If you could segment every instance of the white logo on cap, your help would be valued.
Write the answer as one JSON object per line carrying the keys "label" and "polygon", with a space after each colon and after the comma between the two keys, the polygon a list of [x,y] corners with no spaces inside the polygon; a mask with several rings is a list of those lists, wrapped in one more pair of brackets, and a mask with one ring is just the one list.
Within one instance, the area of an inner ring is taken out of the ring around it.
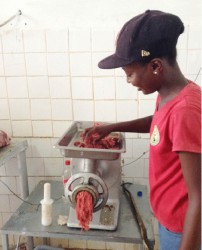
{"label": "white logo on cap", "polygon": [[150,54],[151,53],[145,50],[141,50],[141,56],[144,57],[145,56],[149,56]]}

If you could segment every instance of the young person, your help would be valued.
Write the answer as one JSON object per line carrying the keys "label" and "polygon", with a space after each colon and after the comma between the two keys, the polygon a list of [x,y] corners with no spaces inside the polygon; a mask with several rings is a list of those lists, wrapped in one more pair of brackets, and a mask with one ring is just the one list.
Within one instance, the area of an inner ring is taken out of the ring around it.
{"label": "young person", "polygon": [[10,138],[4,131],[0,130],[0,148],[3,147],[7,146],[7,144],[8,146],[10,142]]}
{"label": "young person", "polygon": [[148,10],[144,13],[136,16],[127,22],[121,30],[118,37],[116,50],[114,54],[104,59],[98,64],[100,68],[109,69],[121,67],[124,71],[127,78],[127,82],[136,87],[146,95],[157,91],[158,95],[154,114],[150,116],[134,120],[89,128],[85,132],[85,136],[89,139],[96,138],[91,136],[96,133],[99,135],[98,140],[114,131],[125,132],[150,133],[149,175],[150,191],[150,201],[152,210],[159,223],[160,250],[200,250],[201,240],[201,138],[201,89],[193,82],[185,78],[180,69],[176,60],[176,46],[179,35],[184,32],[184,26],[180,18],[172,14],[162,12],[153,10]]}

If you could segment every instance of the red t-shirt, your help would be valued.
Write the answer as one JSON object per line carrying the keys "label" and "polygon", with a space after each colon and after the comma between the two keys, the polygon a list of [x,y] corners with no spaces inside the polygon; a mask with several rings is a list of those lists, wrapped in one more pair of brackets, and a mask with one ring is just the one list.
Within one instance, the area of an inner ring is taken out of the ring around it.
{"label": "red t-shirt", "polygon": [[157,98],[156,108],[150,130],[150,167],[149,171],[150,189],[150,198],[151,206],[155,216],[161,224],[170,230],[176,232],[182,232],[184,220],[188,204],[188,197],[186,185],[183,177],[179,157],[177,151],[185,151],[199,153],[201,152],[201,90],[199,86],[192,82],[191,82],[183,89],[182,89],[178,96],[171,100],[158,110],[158,104],[160,100],[160,97]]}

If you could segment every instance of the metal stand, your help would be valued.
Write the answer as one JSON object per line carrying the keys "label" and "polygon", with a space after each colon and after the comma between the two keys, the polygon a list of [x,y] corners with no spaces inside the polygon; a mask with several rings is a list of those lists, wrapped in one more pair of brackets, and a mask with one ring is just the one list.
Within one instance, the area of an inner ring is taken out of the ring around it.
{"label": "metal stand", "polygon": [[[27,170],[26,157],[25,152],[28,146],[28,144],[26,140],[25,141],[18,142],[20,141],[14,142],[10,142],[12,143],[8,146],[0,149],[0,167],[12,158],[17,156],[19,174],[20,180],[21,195],[22,199],[26,199],[28,197],[29,193]],[[8,250],[9,246],[8,239],[8,235],[6,235],[2,234],[2,243],[5,250]],[[27,244],[29,250],[33,249],[33,237],[27,237]]]}
{"label": "metal stand", "polygon": [[[1,231],[3,235],[7,235],[11,234],[18,235],[23,234],[30,237],[54,238],[67,239],[91,240],[96,241],[117,242],[132,243],[141,245],[139,249],[144,250],[143,243],[138,226],[134,218],[133,214],[124,194],[122,192],[120,199],[121,202],[118,227],[115,231],[101,230],[96,230],[82,231],[79,229],[73,229],[66,226],[62,226],[57,223],[57,219],[59,215],[67,215],[70,208],[70,205],[57,197],[62,197],[64,190],[62,183],[58,181],[50,181],[52,193],[52,197],[54,200],[52,213],[53,221],[51,225],[47,227],[41,226],[41,207],[37,208],[32,206],[24,202],[21,205],[3,227]],[[130,185],[130,190],[136,200],[138,209],[139,209],[147,230],[148,239],[151,245],[151,249],[154,249],[154,235],[151,220],[152,215],[149,206],[146,186],[136,184]],[[29,196],[27,201],[33,204],[39,204],[43,196],[43,192],[45,181],[41,181]],[[142,191],[142,197],[138,197],[137,192]],[[3,250],[7,250],[7,249],[4,244]],[[4,242],[6,242],[6,238],[4,236]],[[46,244],[49,242],[42,242]]]}

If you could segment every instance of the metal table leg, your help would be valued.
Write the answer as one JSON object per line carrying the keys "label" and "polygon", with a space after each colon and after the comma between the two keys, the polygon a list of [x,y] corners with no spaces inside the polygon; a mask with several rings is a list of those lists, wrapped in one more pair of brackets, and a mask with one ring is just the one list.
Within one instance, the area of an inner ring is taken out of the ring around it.
{"label": "metal table leg", "polygon": [[8,250],[9,248],[9,244],[8,235],[6,234],[2,234],[2,244],[3,250]]}
{"label": "metal table leg", "polygon": [[20,179],[21,193],[22,198],[24,199],[28,197],[29,193],[28,181],[27,170],[26,160],[25,151],[21,151],[23,152],[19,152],[17,156],[18,163],[18,167]]}
{"label": "metal table leg", "polygon": [[[26,158],[25,151],[21,151],[17,156],[18,161],[18,165],[20,180],[21,191],[21,195],[23,199],[27,198],[29,194],[29,189],[28,182],[27,169]],[[34,248],[33,237],[29,236],[28,238],[27,236],[27,246],[28,250],[32,250]]]}
{"label": "metal table leg", "polygon": [[28,238],[27,236],[27,249],[29,250],[33,250],[34,248],[34,246],[33,237],[29,236]]}
{"label": "metal table leg", "polygon": [[144,250],[144,244],[140,244],[139,246],[139,250]]}

